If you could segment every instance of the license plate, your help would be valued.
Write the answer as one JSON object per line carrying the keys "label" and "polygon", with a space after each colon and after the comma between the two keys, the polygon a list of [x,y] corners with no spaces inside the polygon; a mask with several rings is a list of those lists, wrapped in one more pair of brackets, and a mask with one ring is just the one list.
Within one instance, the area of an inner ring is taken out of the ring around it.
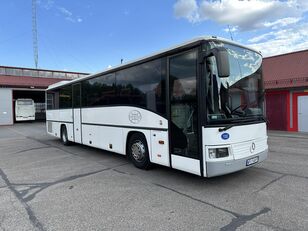
{"label": "license plate", "polygon": [[249,166],[254,164],[258,162],[259,161],[259,157],[258,156],[247,160],[246,161],[246,166]]}

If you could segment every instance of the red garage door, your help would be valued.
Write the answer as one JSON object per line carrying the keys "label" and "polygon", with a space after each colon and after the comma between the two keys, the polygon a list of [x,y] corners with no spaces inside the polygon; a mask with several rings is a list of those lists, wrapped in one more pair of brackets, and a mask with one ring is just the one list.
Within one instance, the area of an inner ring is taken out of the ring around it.
{"label": "red garage door", "polygon": [[266,95],[266,112],[267,118],[269,122],[267,127],[271,130],[282,130],[286,131],[287,130],[288,110],[287,111],[289,93],[285,91],[282,91],[278,92],[267,92]]}

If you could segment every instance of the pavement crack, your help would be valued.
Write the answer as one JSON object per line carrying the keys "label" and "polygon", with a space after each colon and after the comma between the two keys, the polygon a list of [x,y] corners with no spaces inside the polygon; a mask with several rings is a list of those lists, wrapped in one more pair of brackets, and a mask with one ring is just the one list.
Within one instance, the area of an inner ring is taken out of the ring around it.
{"label": "pavement crack", "polygon": [[273,170],[270,170],[266,168],[261,167],[257,167],[254,169],[258,169],[273,173],[287,176],[291,176],[305,179],[308,179],[308,176],[304,176],[290,173],[285,173]]}
{"label": "pavement crack", "polygon": [[37,150],[50,148],[50,146],[46,147],[39,147],[23,150],[21,150],[17,152],[13,153],[10,154],[12,155],[13,154],[17,154],[29,151]]}
{"label": "pavement crack", "polygon": [[258,193],[263,190],[265,189],[272,184],[278,181],[287,175],[285,174],[282,175],[274,179],[265,185],[261,187],[261,188],[254,192],[254,193]]}
{"label": "pavement crack", "polygon": [[121,174],[128,175],[134,175],[117,169],[113,169],[113,171],[114,171]]}
{"label": "pavement crack", "polygon": [[232,215],[236,217],[240,217],[241,215],[230,210],[225,209],[215,205],[209,202],[204,201],[200,199],[193,197],[187,194],[183,193],[171,188],[160,184],[155,183],[151,183],[157,186],[168,190],[176,193],[180,195],[193,200],[200,203],[205,204],[219,210],[227,213]]}
{"label": "pavement crack", "polygon": [[[25,189],[21,190],[20,193],[20,194],[23,198],[25,202],[28,202],[34,199],[37,194],[49,187],[52,186],[62,183],[72,181],[81,178],[97,174],[107,170],[109,170],[112,168],[105,168],[103,169],[83,174],[80,174],[71,176],[52,182],[46,182],[31,184],[20,184],[17,186],[25,186]],[[35,190],[34,192],[32,191]]]}
{"label": "pavement crack", "polygon": [[127,163],[123,164],[122,164],[111,167],[104,168],[99,170],[82,174],[79,174],[66,177],[62,179],[57,180],[53,182],[30,183],[22,184],[12,184],[12,185],[21,187],[25,188],[19,191],[19,195],[22,197],[25,202],[28,202],[34,199],[36,195],[47,188],[58,184],[63,183],[90,176],[115,168],[120,167],[124,165],[127,165]]}
{"label": "pavement crack", "polygon": [[283,228],[280,228],[280,227],[268,224],[267,223],[254,221],[255,223],[265,226],[274,230],[281,231],[291,231],[291,230]]}
{"label": "pavement crack", "polygon": [[64,149],[61,147],[54,145],[47,143],[49,142],[44,142],[40,140],[33,137],[27,136],[25,138],[33,140],[44,145],[47,145],[48,147],[55,148],[67,153],[75,156],[80,156],[74,153]]}
{"label": "pavement crack", "polygon": [[38,230],[41,231],[45,231],[45,229],[42,223],[40,222],[31,208],[26,202],[20,194],[11,183],[6,175],[0,167],[0,175],[3,180],[6,184],[10,190],[20,202],[26,211],[27,212],[30,223]]}
{"label": "pavement crack", "polygon": [[220,229],[220,231],[234,231],[239,227],[259,216],[268,212],[272,209],[265,207],[258,212],[250,215],[241,215],[232,219],[232,221],[228,224]]}
{"label": "pavement crack", "polygon": [[159,187],[169,190],[185,197],[209,206],[232,215],[234,217],[230,223],[219,230],[224,231],[230,231],[235,230],[239,227],[243,225],[247,222],[253,219],[262,214],[264,214],[270,211],[272,209],[265,207],[267,208],[264,208],[258,212],[250,215],[245,215],[239,214],[235,212],[218,206],[200,199],[194,197],[171,188],[160,184],[155,183],[151,183]]}

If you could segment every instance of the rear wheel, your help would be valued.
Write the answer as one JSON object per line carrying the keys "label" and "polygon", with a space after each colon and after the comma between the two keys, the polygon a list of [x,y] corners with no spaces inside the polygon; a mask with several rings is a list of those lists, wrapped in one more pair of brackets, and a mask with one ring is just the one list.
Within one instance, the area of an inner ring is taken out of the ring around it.
{"label": "rear wheel", "polygon": [[144,136],[144,135],[138,133],[134,133],[129,140],[127,152],[128,152],[128,156],[129,156],[133,163],[137,168],[144,169],[149,169],[151,166],[151,161],[150,163],[148,148],[146,140]]}
{"label": "rear wheel", "polygon": [[61,140],[64,145],[69,145],[70,143],[69,139],[68,141],[68,136],[66,126],[62,126],[61,129]]}

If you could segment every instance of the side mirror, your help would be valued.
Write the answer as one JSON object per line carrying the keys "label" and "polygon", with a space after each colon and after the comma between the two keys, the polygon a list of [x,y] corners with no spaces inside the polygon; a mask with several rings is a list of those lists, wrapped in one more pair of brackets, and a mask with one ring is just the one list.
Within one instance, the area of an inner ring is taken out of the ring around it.
{"label": "side mirror", "polygon": [[217,65],[218,74],[220,78],[229,77],[230,75],[230,69],[228,53],[226,49],[226,48],[221,47],[212,48],[206,56],[207,58],[213,56],[215,56]]}

